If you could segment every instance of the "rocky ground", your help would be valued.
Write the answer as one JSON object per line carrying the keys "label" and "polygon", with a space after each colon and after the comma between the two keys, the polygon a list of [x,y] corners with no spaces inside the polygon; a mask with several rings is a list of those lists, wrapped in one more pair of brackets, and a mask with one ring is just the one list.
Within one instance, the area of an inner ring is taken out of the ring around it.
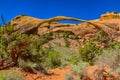
{"label": "rocky ground", "polygon": [[18,68],[14,70],[4,70],[0,71],[1,72],[7,72],[5,73],[10,72],[18,72],[22,74],[26,79],[27,80],[64,80],[64,78],[65,74],[69,74],[70,72],[70,68],[68,66],[64,68],[58,68],[47,71],[50,73],[48,75],[42,74],[33,74],[29,72],[26,72],[22,70],[19,68]]}
{"label": "rocky ground", "polygon": [[[68,66],[67,66],[63,68],[57,68],[49,70],[48,71],[49,74],[47,75],[41,73],[37,74],[29,73],[31,72],[26,72],[22,70],[19,68],[18,68],[14,70],[4,70],[0,71],[1,72],[7,72],[5,73],[10,72],[18,72],[23,75],[26,79],[27,80],[65,80],[65,75],[69,75],[73,74],[71,71],[70,67]],[[87,69],[87,76],[90,78],[86,78],[86,77],[82,80],[120,80],[120,75],[116,75],[116,74],[113,76],[109,76],[108,77],[107,72],[109,72],[110,69],[107,65],[105,68],[106,73],[105,71],[102,75],[98,75],[98,76],[97,78],[96,76],[97,74],[94,73],[97,71],[98,69],[98,71],[102,69],[100,67],[96,65],[97,66],[89,66]],[[74,73],[74,77],[78,77],[79,79],[78,75],[75,75]],[[73,78],[69,79],[72,80],[72,79]]]}

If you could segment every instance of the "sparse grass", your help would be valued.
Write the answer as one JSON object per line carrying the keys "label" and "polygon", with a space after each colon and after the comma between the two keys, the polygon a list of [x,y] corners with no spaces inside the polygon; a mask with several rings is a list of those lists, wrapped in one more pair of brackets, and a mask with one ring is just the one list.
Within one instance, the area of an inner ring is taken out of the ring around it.
{"label": "sparse grass", "polygon": [[73,50],[67,47],[57,46],[56,45],[53,49],[58,52],[59,52],[60,58],[61,56],[61,66],[65,66],[69,64],[76,64],[79,60],[79,54]]}
{"label": "sparse grass", "polygon": [[74,74],[81,75],[85,75],[86,73],[86,69],[89,65],[89,63],[83,61],[79,61],[76,65],[71,65],[71,70]]}
{"label": "sparse grass", "polygon": [[13,71],[9,72],[2,72],[4,71],[0,72],[0,80],[25,80],[25,77],[18,72]]}
{"label": "sparse grass", "polygon": [[102,55],[98,56],[98,61],[97,59],[96,63],[104,66],[108,65],[113,69],[118,68],[116,67],[120,67],[120,49],[119,48],[113,49],[111,48],[107,50],[104,50]]}
{"label": "sparse grass", "polygon": [[[77,64],[71,64],[71,67],[70,65],[72,73],[71,74],[67,74],[64,76],[64,80],[85,80],[82,78],[86,77],[87,73],[86,75],[86,69],[89,65],[89,63],[79,60],[81,61],[77,62]],[[89,79],[88,78],[88,80],[89,80]]]}
{"label": "sparse grass", "polygon": [[69,74],[65,74],[64,79],[65,80],[74,80],[73,76]]}
{"label": "sparse grass", "polygon": [[116,74],[120,74],[120,51],[119,47],[115,47],[117,48],[110,48],[106,50],[103,50],[103,54],[99,56],[98,55],[98,60],[96,60],[96,64],[97,64],[103,67],[104,69],[105,66],[109,66],[110,67],[110,71],[108,73],[109,76],[113,76],[114,75],[113,72],[118,73]]}

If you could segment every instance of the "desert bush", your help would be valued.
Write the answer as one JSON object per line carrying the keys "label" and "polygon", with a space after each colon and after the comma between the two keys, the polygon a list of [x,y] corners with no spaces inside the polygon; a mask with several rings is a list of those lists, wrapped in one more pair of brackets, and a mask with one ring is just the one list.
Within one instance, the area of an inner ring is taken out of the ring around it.
{"label": "desert bush", "polygon": [[4,71],[0,72],[0,80],[25,80],[25,77],[18,72],[12,71],[14,72],[10,71],[12,72],[2,72]]}
{"label": "desert bush", "polygon": [[25,61],[21,59],[18,59],[18,63],[19,67],[20,68],[25,71],[28,72],[35,73],[39,73],[37,72],[42,73],[43,72],[39,71],[40,70],[42,69],[37,70],[36,72],[36,69],[34,69],[40,66],[38,63],[30,61]]}
{"label": "desert bush", "polygon": [[89,65],[89,63],[85,62],[80,60],[76,65],[71,65],[71,70],[74,74],[81,75],[85,75],[86,73],[86,69]]}
{"label": "desert bush", "polygon": [[120,74],[120,50],[119,45],[117,48],[117,45],[115,47],[115,45],[111,47],[113,48],[110,47],[106,49],[104,49],[102,55],[98,56],[96,62],[94,63],[100,66],[101,66],[102,70],[98,72],[101,73],[97,76],[103,75],[104,67],[108,66],[109,68],[110,66],[110,69],[107,73],[108,77],[114,77],[115,79],[116,80],[118,79],[116,75],[115,77],[115,74],[118,75]]}
{"label": "desert bush", "polygon": [[[22,59],[29,62],[26,62],[26,64],[22,65],[19,60],[17,61],[19,65],[20,66],[24,67],[29,66],[32,68],[35,67],[28,64],[37,64],[37,66],[41,65],[42,64],[44,66],[53,68],[61,65],[60,56],[59,58],[59,53],[55,51],[49,49],[49,50],[41,48],[43,47],[41,46],[45,43],[43,42],[41,42],[41,38],[45,39],[46,40],[48,39],[48,35],[47,35],[43,37],[36,35],[30,35],[17,33],[15,33],[17,32],[13,33],[9,35],[10,39],[8,43],[7,39],[3,36],[0,36],[0,38],[2,41],[0,43],[1,46],[0,51],[1,55],[0,53],[1,56],[0,57],[2,59],[5,57],[7,57],[12,60],[10,56],[11,51],[14,49],[16,50],[17,57],[19,55],[21,55],[17,58],[20,59]],[[22,46],[23,45],[25,46]]]}
{"label": "desert bush", "polygon": [[7,48],[6,47],[8,46],[7,39],[6,40],[5,36],[1,35],[0,38],[0,57],[3,58],[8,56],[9,55],[7,51]]}
{"label": "desert bush", "polygon": [[75,51],[67,47],[57,46],[56,46],[52,48],[54,49],[54,50],[58,52],[59,52],[59,54],[61,58],[61,66],[65,66],[69,64],[76,64],[80,59],[79,58],[79,54]]}
{"label": "desert bush", "polygon": [[8,33],[9,34],[13,32],[14,32],[15,29],[14,28],[10,23],[10,21],[8,24],[1,26],[0,27],[0,34]]}
{"label": "desert bush", "polygon": [[47,43],[54,38],[52,38],[53,33],[47,33],[45,34],[39,35],[40,39],[42,39],[42,43],[41,41],[42,44]]}
{"label": "desert bush", "polygon": [[91,65],[94,64],[94,59],[95,61],[96,56],[101,54],[102,50],[100,47],[95,45],[92,40],[88,41],[84,46],[85,47],[81,47],[79,51],[80,56],[80,60],[81,58],[82,60],[87,62],[91,64]]}
{"label": "desert bush", "polygon": [[47,50],[46,62],[44,63],[46,63],[46,67],[50,68],[54,68],[60,66],[61,66],[61,58],[58,52],[57,52],[53,50]]}
{"label": "desert bush", "polygon": [[116,47],[120,48],[120,42],[114,41],[112,43],[111,41],[108,45],[108,48],[116,48]]}
{"label": "desert bush", "polygon": [[105,42],[110,40],[107,34],[108,33],[106,33],[102,30],[101,30],[96,33],[94,38],[92,38],[92,40],[101,42]]}
{"label": "desert bush", "polygon": [[[9,42],[7,40],[5,36],[3,35],[4,36],[0,36],[1,41],[0,42],[0,47],[1,45],[0,52],[1,53],[0,56],[2,60],[5,56],[6,57],[10,60],[9,62],[9,64],[11,60],[14,60],[10,58],[13,58],[11,57],[12,55],[11,51],[14,49],[16,50],[16,54],[17,56],[19,55],[23,55],[20,57],[21,56],[17,57],[20,58],[24,60],[30,60],[32,62],[40,63],[41,57],[42,56],[44,55],[38,53],[43,50],[39,49],[41,48],[40,39],[39,41],[39,36],[29,36],[25,34],[16,33],[12,33],[9,35],[7,36],[10,37]],[[22,46],[23,45],[25,46]],[[19,61],[18,62],[19,64]]]}
{"label": "desert bush", "polygon": [[70,47],[70,41],[69,43],[68,38],[64,38],[64,41],[66,45],[66,47]]}
{"label": "desert bush", "polygon": [[73,76],[69,74],[65,74],[64,79],[65,80],[74,80]]}
{"label": "desert bush", "polygon": [[[83,78],[87,77],[86,74],[87,76],[86,71],[86,69],[89,65],[89,63],[79,60],[81,61],[77,62],[77,64],[71,64],[70,66],[72,73],[70,74],[66,74],[64,77],[65,80],[85,80]],[[87,78],[88,80],[90,79],[88,78]]]}
{"label": "desert bush", "polygon": [[[39,39],[35,41],[34,42],[33,40],[31,44],[29,44],[28,49],[29,50],[27,54],[28,55],[25,55],[28,59],[29,57],[28,61],[29,59],[29,63],[34,64],[36,65],[32,67],[31,65],[32,68],[36,66],[36,67],[40,65],[45,67],[46,68],[53,68],[57,67],[61,65],[61,59],[58,52],[55,51],[50,48],[50,49],[43,48],[40,42],[39,43]],[[26,66],[30,66],[28,65],[26,64]]]}
{"label": "desert bush", "polygon": [[118,67],[115,69],[115,73],[116,71],[120,76],[120,67]]}
{"label": "desert bush", "polygon": [[[120,67],[120,50],[117,46],[115,50],[114,47],[112,50],[112,48],[105,50],[103,50],[103,54],[99,56],[98,55],[98,60],[96,60],[96,63],[104,66],[108,65],[113,69],[118,68],[116,67]],[[104,64],[103,65],[103,63],[104,63]]]}

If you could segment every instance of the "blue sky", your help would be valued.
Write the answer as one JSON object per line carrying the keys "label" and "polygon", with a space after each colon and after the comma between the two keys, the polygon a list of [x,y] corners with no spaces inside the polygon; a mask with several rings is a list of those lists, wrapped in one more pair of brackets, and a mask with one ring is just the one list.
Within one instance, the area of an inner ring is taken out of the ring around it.
{"label": "blue sky", "polygon": [[[106,13],[108,11],[113,11],[120,12],[120,0],[0,0],[0,16],[3,15],[5,19],[6,23],[9,19],[10,20],[14,17],[21,14],[29,15],[30,16],[44,19],[60,15],[74,17],[88,20],[95,19],[99,18],[101,14]],[[0,23],[1,25],[1,21],[0,19]]]}

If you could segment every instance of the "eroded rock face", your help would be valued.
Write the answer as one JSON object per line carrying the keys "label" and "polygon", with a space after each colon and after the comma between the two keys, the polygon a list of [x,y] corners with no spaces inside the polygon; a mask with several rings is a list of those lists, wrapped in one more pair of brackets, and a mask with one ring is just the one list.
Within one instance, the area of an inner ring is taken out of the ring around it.
{"label": "eroded rock face", "polygon": [[87,67],[86,72],[87,70],[87,75],[90,79],[91,80],[120,80],[120,75],[115,73],[116,72],[111,72],[114,74],[110,75],[109,74],[111,70],[112,69],[108,66],[106,66],[102,67],[104,66],[95,65],[93,66],[91,66]]}
{"label": "eroded rock face", "polygon": [[12,21],[11,19],[11,25],[15,27],[17,29],[21,27],[29,26],[32,27],[30,26],[35,26],[39,24],[42,20],[40,19],[35,18],[28,16],[22,15],[18,15],[20,16],[16,16]]}
{"label": "eroded rock face", "polygon": [[[20,28],[29,27],[20,31],[22,34],[22,32],[26,32],[30,29],[29,28],[31,28],[38,25],[42,20],[35,18],[23,15],[18,15],[20,16],[16,16],[13,20],[11,20],[10,24],[11,22],[11,24],[16,30]],[[34,33],[33,31],[32,33]],[[36,31],[35,32],[36,34]]]}
{"label": "eroded rock face", "polygon": [[[21,33],[25,33],[29,34],[27,33],[31,34],[29,33],[34,34],[34,33],[36,34],[40,34],[49,32],[64,31],[62,32],[67,31],[68,31],[72,32],[77,35],[82,34],[84,34],[84,31],[88,33],[94,32],[94,30],[93,28],[92,30],[93,26],[90,30],[88,26],[87,29],[85,25],[86,25],[88,24],[83,25],[79,24],[78,25],[74,24],[66,24],[60,23],[56,21],[50,22],[48,18],[48,23],[46,19],[46,23],[45,20],[43,20],[31,17],[23,15],[21,15],[16,17],[12,20],[11,21],[11,25],[15,27],[16,30],[19,29],[18,31]],[[60,20],[65,19],[66,20],[66,17],[64,18],[64,15],[61,19],[60,15],[59,17],[55,17],[55,20],[60,19]],[[43,24],[39,25],[41,22],[45,22]],[[52,17],[52,19],[50,18],[52,21],[53,19]],[[92,26],[91,24],[90,26]],[[37,27],[39,28],[36,28]],[[82,28],[84,29],[81,29]]]}
{"label": "eroded rock face", "polygon": [[[15,27],[16,31],[21,32],[19,33],[34,34],[42,34],[52,32],[70,32],[78,36],[82,36],[88,34],[95,34],[98,30],[102,30],[101,29],[111,37],[112,37],[112,39],[117,41],[117,37],[120,36],[120,19],[114,17],[114,18],[115,19],[111,18],[104,17],[104,15],[101,16],[100,20],[94,20],[88,21],[75,18],[68,17],[64,16],[59,16],[43,20],[36,18],[31,17],[29,16],[21,15],[16,17],[12,20],[11,21],[11,25]],[[81,24],[73,24],[61,23],[57,22],[60,20],[69,20],[73,21],[84,22]],[[105,16],[107,15],[108,17],[112,15],[117,15],[117,16],[120,14],[112,13],[114,12],[105,14]]]}
{"label": "eroded rock face", "polygon": [[112,12],[108,12],[105,14],[101,15],[100,20],[104,20],[115,19],[120,19],[120,13]]}

